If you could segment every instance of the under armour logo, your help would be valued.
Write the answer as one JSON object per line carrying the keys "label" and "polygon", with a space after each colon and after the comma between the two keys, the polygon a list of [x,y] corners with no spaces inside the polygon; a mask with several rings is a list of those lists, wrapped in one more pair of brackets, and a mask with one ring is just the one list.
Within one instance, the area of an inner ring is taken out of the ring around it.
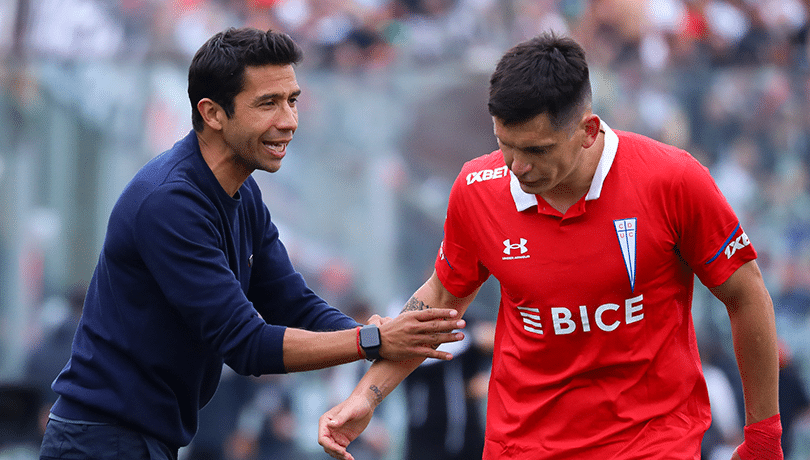
{"label": "under armour logo", "polygon": [[505,248],[503,252],[507,255],[511,255],[511,250],[520,250],[520,254],[525,254],[528,250],[526,247],[527,240],[524,238],[520,238],[519,243],[512,244],[509,238],[503,241]]}

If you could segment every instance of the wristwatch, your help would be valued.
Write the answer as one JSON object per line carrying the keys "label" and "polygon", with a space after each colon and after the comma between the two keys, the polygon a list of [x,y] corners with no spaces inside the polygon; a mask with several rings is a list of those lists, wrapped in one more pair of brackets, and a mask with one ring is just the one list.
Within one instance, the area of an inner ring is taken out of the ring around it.
{"label": "wristwatch", "polygon": [[372,361],[380,358],[381,335],[378,326],[374,325],[365,325],[360,330],[360,347],[364,350],[367,360]]}

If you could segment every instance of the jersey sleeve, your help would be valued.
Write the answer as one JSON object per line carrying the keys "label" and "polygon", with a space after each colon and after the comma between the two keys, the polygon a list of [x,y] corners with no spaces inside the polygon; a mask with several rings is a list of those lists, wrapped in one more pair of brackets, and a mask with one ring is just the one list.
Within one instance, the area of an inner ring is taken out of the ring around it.
{"label": "jersey sleeve", "polygon": [[444,227],[444,236],[435,263],[435,268],[438,276],[444,287],[452,294],[458,297],[465,297],[469,295],[484,283],[490,274],[486,267],[481,263],[476,250],[477,245],[474,239],[470,235],[467,223],[476,216],[464,194],[463,170],[456,180],[451,190]]}
{"label": "jersey sleeve", "polygon": [[680,236],[678,247],[681,256],[692,269],[704,285],[710,288],[720,285],[744,263],[756,259],[757,255],[741,225],[740,221],[710,175],[708,170],[693,158],[689,157],[680,180],[675,183],[674,197]]}

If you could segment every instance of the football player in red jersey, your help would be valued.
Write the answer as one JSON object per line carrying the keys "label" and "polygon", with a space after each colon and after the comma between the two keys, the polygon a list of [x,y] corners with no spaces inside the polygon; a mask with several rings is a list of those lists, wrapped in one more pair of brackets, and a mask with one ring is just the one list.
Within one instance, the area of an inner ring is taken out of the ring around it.
{"label": "football player in red jersey", "polygon": [[[705,168],[688,153],[637,134],[612,129],[592,111],[588,66],[582,48],[569,38],[546,34],[515,46],[502,57],[491,79],[489,105],[499,149],[465,163],[450,193],[444,236],[432,276],[414,294],[403,309],[454,308],[463,313],[489,275],[500,281],[501,295],[488,400],[484,459],[656,459],[699,460],[701,440],[711,421],[709,401],[698,352],[691,312],[695,275],[727,308],[744,392],[746,416],[745,440],[733,456],[745,460],[782,458],[778,401],[778,357],[773,305],[755,260],[757,255],[741,224]],[[363,431],[375,408],[422,360],[399,363],[381,360],[372,366],[350,397],[321,417],[318,440],[333,458],[353,459],[346,446]]]}

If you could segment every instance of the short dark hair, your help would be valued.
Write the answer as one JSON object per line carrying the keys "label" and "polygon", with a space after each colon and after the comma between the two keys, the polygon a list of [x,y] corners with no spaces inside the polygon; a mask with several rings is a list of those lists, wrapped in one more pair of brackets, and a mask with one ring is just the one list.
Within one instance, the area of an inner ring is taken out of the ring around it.
{"label": "short dark hair", "polygon": [[298,64],[303,58],[303,50],[286,34],[270,30],[264,31],[253,28],[230,28],[214,35],[197,51],[190,64],[188,78],[188,93],[192,108],[192,124],[195,131],[203,131],[203,119],[197,108],[197,103],[204,98],[209,98],[221,106],[228,117],[232,116],[234,109],[234,97],[244,88],[244,75],[246,66],[279,65]]}
{"label": "short dark hair", "polygon": [[519,44],[505,53],[498,63],[491,77],[488,107],[490,114],[507,126],[526,122],[541,114],[546,114],[554,127],[560,129],[568,125],[572,118],[591,102],[591,91],[588,67],[584,51],[578,43],[572,39],[549,32]]}

